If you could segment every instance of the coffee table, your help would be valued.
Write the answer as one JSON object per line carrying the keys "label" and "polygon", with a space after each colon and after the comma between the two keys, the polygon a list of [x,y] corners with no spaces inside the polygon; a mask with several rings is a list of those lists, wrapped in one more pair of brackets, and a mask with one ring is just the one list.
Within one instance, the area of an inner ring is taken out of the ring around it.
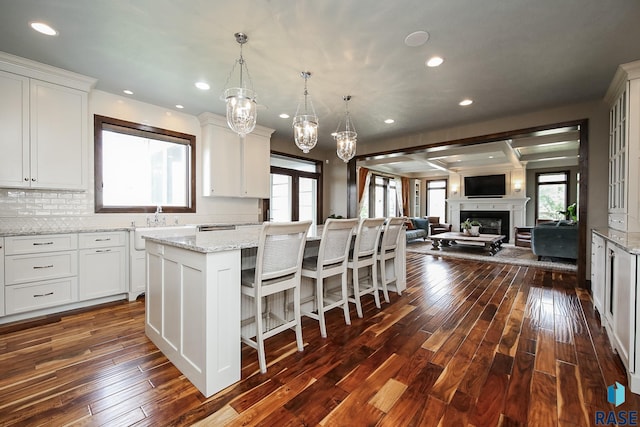
{"label": "coffee table", "polygon": [[445,247],[449,247],[453,244],[463,244],[457,246],[461,248],[465,247],[482,247],[489,252],[492,257],[494,255],[501,249],[503,240],[505,237],[504,235],[490,234],[480,234],[477,236],[472,236],[459,232],[447,232],[429,236],[432,241],[432,247],[435,249],[441,249]]}

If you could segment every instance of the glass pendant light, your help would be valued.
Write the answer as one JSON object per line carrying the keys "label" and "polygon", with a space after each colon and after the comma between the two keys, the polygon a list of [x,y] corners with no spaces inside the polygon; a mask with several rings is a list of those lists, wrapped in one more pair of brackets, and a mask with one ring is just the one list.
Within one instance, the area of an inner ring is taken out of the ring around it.
{"label": "glass pendant light", "polygon": [[[354,157],[356,149],[357,134],[351,120],[348,108],[348,102],[352,97],[348,95],[342,98],[345,102],[346,119],[345,117],[345,130],[341,131],[336,131],[334,135],[337,145],[337,156],[346,163]],[[341,127],[339,123],[338,128]]]}
{"label": "glass pendant light", "polygon": [[[256,124],[257,112],[256,95],[252,88],[252,85],[247,66],[242,54],[242,46],[248,41],[248,37],[243,33],[235,33],[236,40],[240,45],[240,57],[235,63],[227,81],[228,82],[235,69],[237,63],[240,65],[240,86],[226,89],[223,96],[226,103],[226,111],[227,123],[232,130],[242,137],[250,133],[254,130]],[[246,73],[252,89],[244,88],[243,73]]]}
{"label": "glass pendant light", "polygon": [[[294,138],[296,145],[305,153],[307,153],[316,146],[318,135],[318,119],[310,99],[308,99],[307,80],[311,77],[311,73],[307,71],[303,71],[301,74],[305,81],[304,88],[304,100],[298,105],[295,116],[293,120]],[[304,109],[300,112],[303,102],[304,104]]]}

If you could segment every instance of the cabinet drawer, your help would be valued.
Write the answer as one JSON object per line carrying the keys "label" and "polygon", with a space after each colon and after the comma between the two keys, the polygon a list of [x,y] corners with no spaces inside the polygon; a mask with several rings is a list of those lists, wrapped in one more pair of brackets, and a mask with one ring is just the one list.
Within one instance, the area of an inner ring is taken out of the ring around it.
{"label": "cabinet drawer", "polygon": [[24,236],[13,236],[5,238],[5,251],[6,255],[14,255],[61,251],[77,249],[77,234],[54,234],[52,235]]}
{"label": "cabinet drawer", "polygon": [[77,275],[77,251],[69,251],[46,254],[18,255],[5,256],[5,285],[10,285],[40,280],[53,279]]}
{"label": "cabinet drawer", "polygon": [[118,232],[107,232],[85,233],[80,233],[78,236],[78,245],[80,249],[100,248],[105,247],[124,246],[126,241],[126,234],[123,230]]}
{"label": "cabinet drawer", "polygon": [[71,277],[62,279],[24,284],[9,286],[5,286],[4,290],[6,299],[6,313],[7,315],[49,307],[73,302],[77,301],[77,277]]}

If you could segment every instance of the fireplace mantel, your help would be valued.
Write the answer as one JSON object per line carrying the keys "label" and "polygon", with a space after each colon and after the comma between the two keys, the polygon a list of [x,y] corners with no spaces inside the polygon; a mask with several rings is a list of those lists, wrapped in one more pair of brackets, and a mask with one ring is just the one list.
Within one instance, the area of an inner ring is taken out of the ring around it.
{"label": "fireplace mantel", "polygon": [[524,226],[526,222],[526,203],[531,199],[527,197],[523,198],[469,198],[447,199],[448,220],[452,225],[452,230],[460,230],[460,211],[508,211],[510,214],[510,229],[509,242],[513,243],[514,239],[514,227],[520,226]]}

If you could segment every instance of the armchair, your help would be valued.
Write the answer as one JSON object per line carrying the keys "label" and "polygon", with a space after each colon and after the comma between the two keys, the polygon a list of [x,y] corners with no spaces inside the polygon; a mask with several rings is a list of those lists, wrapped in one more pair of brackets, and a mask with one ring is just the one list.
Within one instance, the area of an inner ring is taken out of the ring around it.
{"label": "armchair", "polygon": [[427,217],[429,223],[430,235],[438,234],[446,232],[450,232],[452,228],[452,225],[447,223],[440,223],[440,217],[430,216],[432,217]]}

